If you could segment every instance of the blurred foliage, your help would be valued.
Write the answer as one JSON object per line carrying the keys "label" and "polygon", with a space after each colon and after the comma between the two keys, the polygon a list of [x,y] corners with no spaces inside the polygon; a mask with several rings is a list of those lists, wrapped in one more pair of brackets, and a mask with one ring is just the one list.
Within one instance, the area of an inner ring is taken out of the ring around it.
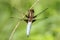
{"label": "blurred foliage", "polygon": [[[42,12],[43,13],[39,15],[35,18],[40,20],[37,20],[33,23],[31,29],[30,36],[31,37],[27,38],[26,33],[26,27],[27,23],[26,22],[22,20],[21,22],[18,18],[21,18],[21,20],[26,12],[27,11],[28,11],[30,7],[34,4],[35,1],[38,1],[36,0],[0,0],[0,40],[9,40],[9,38],[11,34],[11,33],[18,22],[19,20],[20,23],[13,36],[12,40],[60,40],[60,0],[39,0],[39,2],[34,6],[33,7],[34,11],[35,11],[34,15],[37,15],[38,14],[45,9],[48,8],[46,11]],[[15,18],[10,18],[13,17]]]}

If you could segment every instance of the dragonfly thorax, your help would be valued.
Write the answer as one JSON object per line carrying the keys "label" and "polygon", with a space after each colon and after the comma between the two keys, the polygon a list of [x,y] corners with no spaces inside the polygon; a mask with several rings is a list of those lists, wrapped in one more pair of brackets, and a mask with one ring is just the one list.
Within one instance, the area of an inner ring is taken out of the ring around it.
{"label": "dragonfly thorax", "polygon": [[29,18],[34,16],[34,11],[35,10],[31,9],[27,12],[29,12],[28,15]]}
{"label": "dragonfly thorax", "polygon": [[28,15],[28,21],[32,21],[34,15],[34,11],[35,10],[31,9],[27,12],[29,12]]}

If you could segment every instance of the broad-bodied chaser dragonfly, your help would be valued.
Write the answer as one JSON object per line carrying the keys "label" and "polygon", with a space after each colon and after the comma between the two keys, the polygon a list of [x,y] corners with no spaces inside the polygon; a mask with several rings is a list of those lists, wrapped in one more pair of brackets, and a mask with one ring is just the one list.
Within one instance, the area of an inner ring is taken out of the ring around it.
{"label": "broad-bodied chaser dragonfly", "polygon": [[[36,17],[48,9],[48,8],[45,9],[38,14],[34,16],[34,12],[35,12],[33,8],[32,9],[33,5],[28,11],[28,15],[26,15],[24,16],[28,18],[26,19],[21,19],[19,20],[24,20],[27,24],[26,34],[28,38],[29,37],[31,28],[32,23],[36,21],[37,20],[39,19],[35,19]],[[9,40],[11,40],[12,37],[15,31],[19,24],[19,21],[18,23],[12,32],[10,37]],[[38,1],[33,4],[35,5]],[[13,18],[15,17],[10,17]]]}

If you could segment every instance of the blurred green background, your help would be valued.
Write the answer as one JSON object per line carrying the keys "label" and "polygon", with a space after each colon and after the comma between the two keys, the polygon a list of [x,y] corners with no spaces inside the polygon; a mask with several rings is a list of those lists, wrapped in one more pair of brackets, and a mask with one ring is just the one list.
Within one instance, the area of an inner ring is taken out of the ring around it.
{"label": "blurred green background", "polygon": [[[30,36],[31,37],[27,38],[26,33],[26,29],[27,23],[26,22],[22,20],[21,22],[18,18],[21,18],[21,20],[26,12],[27,10],[28,12],[29,8],[38,0],[0,0],[0,40],[9,40],[9,38],[11,34],[11,33],[18,22],[20,22],[20,23],[13,36],[12,40],[60,40],[60,0],[39,0],[39,2],[34,6],[33,7],[34,11],[35,11],[34,15],[37,15],[38,14],[45,9],[48,8],[48,9],[41,14],[36,17],[36,19],[40,19],[38,20],[37,20],[33,23],[31,29]],[[13,17],[15,18],[10,18]]]}

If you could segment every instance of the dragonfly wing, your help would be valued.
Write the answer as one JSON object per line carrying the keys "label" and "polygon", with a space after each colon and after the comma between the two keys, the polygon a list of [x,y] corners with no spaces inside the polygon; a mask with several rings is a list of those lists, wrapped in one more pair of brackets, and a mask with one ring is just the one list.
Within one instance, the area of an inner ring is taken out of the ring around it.
{"label": "dragonfly wing", "polygon": [[10,18],[19,19],[17,20],[28,22],[28,18],[21,18],[10,17]]}
{"label": "dragonfly wing", "polygon": [[34,18],[46,11],[48,8],[45,9],[33,17]]}
{"label": "dragonfly wing", "polygon": [[48,17],[39,19],[34,18],[32,22],[32,23],[39,20],[42,21],[48,19]]}

